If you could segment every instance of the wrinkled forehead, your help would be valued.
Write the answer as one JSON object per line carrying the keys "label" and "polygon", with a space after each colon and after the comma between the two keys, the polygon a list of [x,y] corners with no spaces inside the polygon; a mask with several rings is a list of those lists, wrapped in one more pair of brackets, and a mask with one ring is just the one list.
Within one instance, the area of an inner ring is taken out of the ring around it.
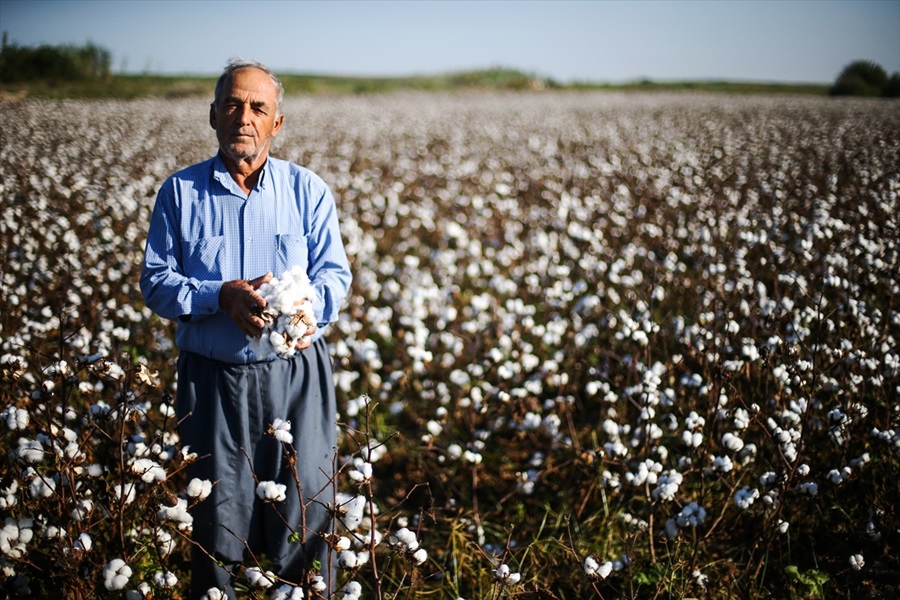
{"label": "wrinkled forehead", "polygon": [[228,99],[237,99],[243,101],[250,101],[255,104],[261,103],[275,105],[277,101],[278,90],[271,78],[265,71],[252,67],[237,70],[227,76],[223,83],[220,101]]}

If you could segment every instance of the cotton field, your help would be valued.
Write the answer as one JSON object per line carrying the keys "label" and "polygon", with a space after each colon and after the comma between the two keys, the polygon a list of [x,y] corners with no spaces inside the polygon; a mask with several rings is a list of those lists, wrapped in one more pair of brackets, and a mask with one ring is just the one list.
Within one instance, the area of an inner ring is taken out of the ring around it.
{"label": "cotton field", "polygon": [[[791,97],[545,93],[287,98],[285,127],[272,154],[310,167],[329,183],[337,200],[355,281],[340,321],[329,331],[341,412],[332,509],[341,527],[333,542],[339,579],[333,591],[311,573],[308,586],[289,590],[260,556],[241,573],[248,598],[390,598],[888,598],[900,583],[900,106],[889,101]],[[189,582],[190,506],[205,499],[213,482],[184,479],[183,467],[196,457],[179,442],[174,415],[175,368],[174,327],[145,308],[137,285],[147,224],[157,188],[168,174],[215,152],[206,99],[0,103],[0,227],[2,279],[0,306],[0,587],[9,596],[139,599],[181,597]],[[293,442],[289,424],[278,419],[269,432],[287,446]],[[258,481],[259,498],[277,503],[284,491]]]}

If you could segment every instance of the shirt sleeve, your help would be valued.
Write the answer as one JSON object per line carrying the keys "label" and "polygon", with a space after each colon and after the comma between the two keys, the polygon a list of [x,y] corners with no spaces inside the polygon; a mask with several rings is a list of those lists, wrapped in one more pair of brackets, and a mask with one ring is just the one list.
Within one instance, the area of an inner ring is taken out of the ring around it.
{"label": "shirt sleeve", "polygon": [[169,320],[189,321],[216,313],[219,309],[218,297],[223,281],[206,281],[190,277],[185,272],[183,261],[181,237],[179,223],[179,212],[176,205],[173,180],[169,178],[159,191],[151,217],[140,280],[140,287],[147,306],[158,315]]}
{"label": "shirt sleeve", "polygon": [[323,186],[321,195],[316,199],[312,218],[308,252],[309,260],[308,273],[312,285],[317,289],[318,297],[312,306],[320,326],[337,321],[342,303],[348,292],[352,279],[351,272],[339,229],[339,219],[334,199],[327,186]]}

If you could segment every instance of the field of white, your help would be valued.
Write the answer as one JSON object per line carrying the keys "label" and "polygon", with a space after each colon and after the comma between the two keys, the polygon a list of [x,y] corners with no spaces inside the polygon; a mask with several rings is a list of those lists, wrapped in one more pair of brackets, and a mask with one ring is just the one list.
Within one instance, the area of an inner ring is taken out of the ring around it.
{"label": "field of white", "polygon": [[[900,582],[900,108],[896,102],[814,98],[539,93],[288,98],[285,128],[273,154],[309,166],[328,182],[336,196],[355,280],[341,319],[329,332],[341,402],[340,486],[350,500],[344,524],[368,532],[365,545],[339,539],[342,596],[459,598],[772,597],[887,598]],[[187,506],[204,498],[204,482],[186,482],[172,405],[175,382],[173,327],[145,309],[137,285],[146,229],[156,190],[167,175],[216,151],[204,101],[32,102],[0,105],[0,269],[0,441],[1,591],[38,597],[62,588],[68,597],[179,597],[187,587]],[[246,570],[247,585],[265,585],[264,562]]]}

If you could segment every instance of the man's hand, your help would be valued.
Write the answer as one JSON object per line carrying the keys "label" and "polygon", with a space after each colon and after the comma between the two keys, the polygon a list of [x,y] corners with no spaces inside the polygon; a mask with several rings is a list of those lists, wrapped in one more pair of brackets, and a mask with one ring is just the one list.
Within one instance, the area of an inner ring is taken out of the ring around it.
{"label": "man's hand", "polygon": [[269,282],[272,278],[272,272],[263,276],[252,280],[236,280],[223,283],[219,295],[219,306],[239,327],[247,335],[258,338],[261,334],[264,322],[256,313],[267,305],[264,298],[255,291],[264,283]]}

